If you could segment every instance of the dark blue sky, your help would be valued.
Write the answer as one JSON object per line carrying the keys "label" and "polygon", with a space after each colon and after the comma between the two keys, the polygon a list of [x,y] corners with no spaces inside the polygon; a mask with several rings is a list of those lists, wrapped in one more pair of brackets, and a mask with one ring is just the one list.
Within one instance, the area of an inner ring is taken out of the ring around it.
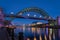
{"label": "dark blue sky", "polygon": [[[53,17],[53,18],[57,18],[55,17],[60,16],[60,0],[0,0],[0,6],[3,7],[6,13],[9,13],[13,11],[15,14],[21,10],[28,7],[35,7],[33,6],[38,7],[44,9],[45,11],[49,13],[49,15]],[[24,22],[23,20],[22,22]],[[28,22],[27,21],[27,23],[28,23]]]}

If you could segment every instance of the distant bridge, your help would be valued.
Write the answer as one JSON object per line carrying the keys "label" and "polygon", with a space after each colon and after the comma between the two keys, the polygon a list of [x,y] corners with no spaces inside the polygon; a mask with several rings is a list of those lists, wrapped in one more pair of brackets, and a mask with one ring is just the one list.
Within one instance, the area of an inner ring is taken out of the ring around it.
{"label": "distant bridge", "polygon": [[[12,15],[14,14],[8,15],[4,15],[7,17],[16,18],[20,18],[29,19],[42,20],[48,20],[46,21],[50,20],[54,20],[48,15],[48,13],[43,10],[43,9],[35,7],[29,7],[31,8],[26,8],[18,12],[17,15]],[[38,13],[38,14],[43,16],[44,17],[36,18],[38,17],[34,17],[27,15],[29,16],[23,16],[21,15],[27,12],[34,12]]]}

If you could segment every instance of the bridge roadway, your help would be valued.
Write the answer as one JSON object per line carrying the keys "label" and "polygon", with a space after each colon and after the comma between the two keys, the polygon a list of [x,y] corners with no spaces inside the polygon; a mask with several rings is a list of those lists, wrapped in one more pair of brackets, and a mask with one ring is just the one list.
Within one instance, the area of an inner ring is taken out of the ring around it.
{"label": "bridge roadway", "polygon": [[44,18],[40,18],[28,16],[21,16],[9,15],[5,15],[5,17],[16,18],[20,18],[29,19],[40,20],[46,20],[47,21],[52,20],[56,21],[54,19]]}

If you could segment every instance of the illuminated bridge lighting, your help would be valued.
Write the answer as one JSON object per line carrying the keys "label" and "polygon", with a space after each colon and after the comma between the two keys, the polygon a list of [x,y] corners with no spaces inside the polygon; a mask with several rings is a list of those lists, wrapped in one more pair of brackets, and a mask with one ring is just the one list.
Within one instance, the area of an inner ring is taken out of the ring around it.
{"label": "illuminated bridge lighting", "polygon": [[43,16],[40,15],[39,17],[41,18]]}
{"label": "illuminated bridge lighting", "polygon": [[11,14],[14,14],[14,12],[11,12]]}
{"label": "illuminated bridge lighting", "polygon": [[36,15],[33,16],[36,17]]}
{"label": "illuminated bridge lighting", "polygon": [[27,14],[27,16],[30,16],[30,14]]}

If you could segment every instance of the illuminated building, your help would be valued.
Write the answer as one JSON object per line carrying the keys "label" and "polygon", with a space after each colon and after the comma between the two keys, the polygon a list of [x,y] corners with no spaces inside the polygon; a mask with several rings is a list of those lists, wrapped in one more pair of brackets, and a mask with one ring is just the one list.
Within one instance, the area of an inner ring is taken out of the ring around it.
{"label": "illuminated building", "polygon": [[0,8],[0,26],[1,28],[4,24],[4,15],[3,10],[4,9]]}

